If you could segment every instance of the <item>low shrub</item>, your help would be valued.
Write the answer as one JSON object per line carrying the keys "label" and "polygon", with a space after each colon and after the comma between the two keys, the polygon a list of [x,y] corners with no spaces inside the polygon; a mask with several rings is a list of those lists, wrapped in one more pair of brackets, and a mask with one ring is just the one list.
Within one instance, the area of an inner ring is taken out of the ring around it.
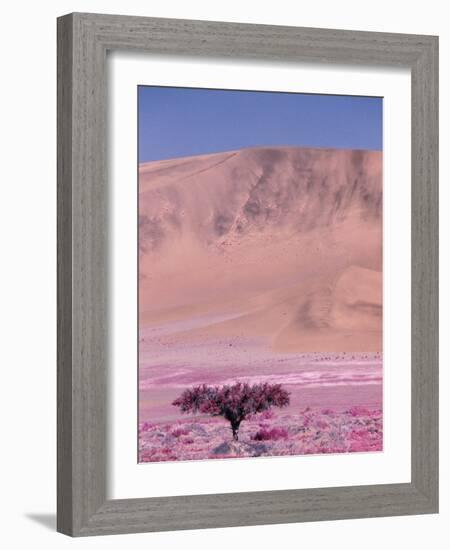
{"label": "low shrub", "polygon": [[183,435],[187,435],[190,433],[189,430],[181,428],[176,428],[170,433],[175,437],[179,437]]}
{"label": "low shrub", "polygon": [[275,427],[271,429],[267,429],[263,428],[258,431],[252,438],[253,440],[258,441],[277,440],[281,439],[285,439],[289,437],[288,431],[284,428],[279,428]]}

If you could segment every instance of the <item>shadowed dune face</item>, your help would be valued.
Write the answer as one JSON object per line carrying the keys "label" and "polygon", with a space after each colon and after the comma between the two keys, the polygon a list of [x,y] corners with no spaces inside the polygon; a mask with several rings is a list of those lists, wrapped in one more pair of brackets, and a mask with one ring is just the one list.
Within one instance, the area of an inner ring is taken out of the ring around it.
{"label": "shadowed dune face", "polygon": [[175,338],[263,337],[274,351],[380,351],[382,346],[382,157],[380,152],[275,147],[260,148],[142,164],[139,169],[139,241],[140,263],[139,303],[141,327],[188,319],[215,318],[215,323],[194,323]]}

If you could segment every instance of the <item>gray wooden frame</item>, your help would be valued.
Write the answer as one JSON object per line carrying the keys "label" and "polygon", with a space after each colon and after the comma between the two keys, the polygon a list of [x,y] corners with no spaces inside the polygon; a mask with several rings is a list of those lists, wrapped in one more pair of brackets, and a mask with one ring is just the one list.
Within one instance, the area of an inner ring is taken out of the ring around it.
{"label": "gray wooden frame", "polygon": [[[58,18],[58,483],[57,530],[75,536],[296,522],[380,516],[433,513],[438,511],[438,75],[438,37],[428,36],[348,31],[75,13]],[[210,56],[410,67],[412,76],[412,481],[398,484],[118,500],[107,500],[106,405],[108,322],[107,256],[108,246],[108,190],[106,148],[106,51],[125,49],[141,52],[199,56]]]}

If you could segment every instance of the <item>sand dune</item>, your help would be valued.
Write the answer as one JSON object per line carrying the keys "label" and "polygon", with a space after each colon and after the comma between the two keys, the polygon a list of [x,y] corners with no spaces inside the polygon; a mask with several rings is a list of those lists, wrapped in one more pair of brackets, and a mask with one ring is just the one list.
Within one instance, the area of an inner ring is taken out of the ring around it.
{"label": "sand dune", "polygon": [[183,324],[184,330],[170,337],[178,341],[226,337],[264,337],[273,351],[380,351],[382,347],[382,158],[379,152],[277,147],[258,148],[143,164],[139,167],[140,277],[140,327],[197,319],[204,321]]}

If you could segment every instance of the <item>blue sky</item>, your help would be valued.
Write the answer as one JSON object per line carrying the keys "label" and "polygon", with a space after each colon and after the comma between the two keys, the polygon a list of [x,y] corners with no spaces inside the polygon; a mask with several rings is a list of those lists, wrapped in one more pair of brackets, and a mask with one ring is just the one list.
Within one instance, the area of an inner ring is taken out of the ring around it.
{"label": "blue sky", "polygon": [[382,98],[376,97],[344,96],[289,93],[221,90],[186,88],[139,86],[139,162],[226,151],[255,146],[299,146],[378,150],[382,150]]}

